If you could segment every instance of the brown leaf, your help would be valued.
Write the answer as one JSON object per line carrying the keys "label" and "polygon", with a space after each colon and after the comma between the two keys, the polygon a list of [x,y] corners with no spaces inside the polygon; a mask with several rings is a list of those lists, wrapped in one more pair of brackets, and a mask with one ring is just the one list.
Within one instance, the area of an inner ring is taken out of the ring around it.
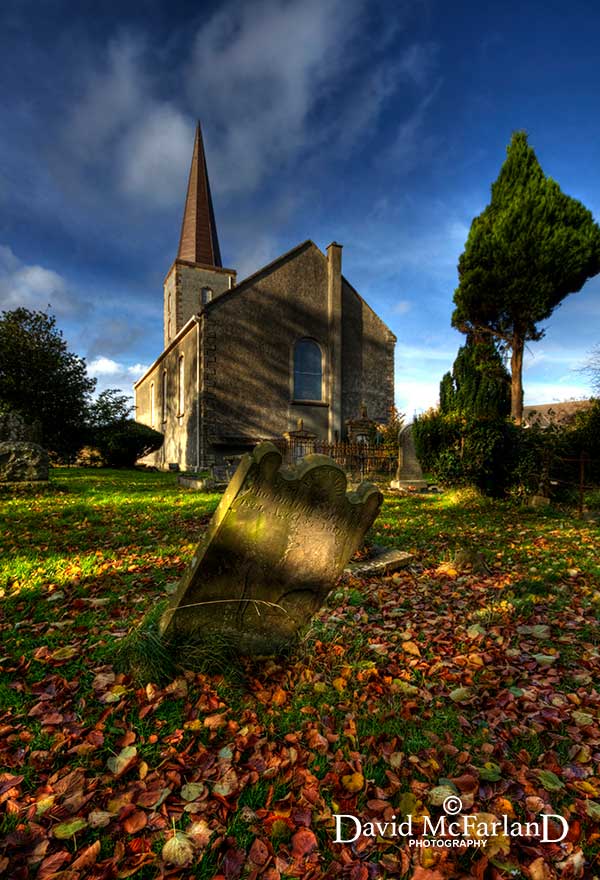
{"label": "brown leaf", "polygon": [[211,730],[216,730],[223,726],[227,723],[226,718],[224,713],[206,717],[204,720],[204,727],[205,727]]}
{"label": "brown leaf", "polygon": [[204,819],[201,819],[190,824],[186,831],[187,834],[196,848],[203,848],[207,846],[212,835],[212,831]]}
{"label": "brown leaf", "polygon": [[245,860],[245,852],[238,847],[228,849],[223,860],[223,870],[226,880],[236,880],[240,877]]}
{"label": "brown leaf", "polygon": [[43,860],[36,875],[36,880],[48,880],[55,875],[58,870],[67,862],[69,862],[71,858],[70,853],[64,850],[52,854]]}
{"label": "brown leaf", "polygon": [[147,818],[146,813],[142,810],[136,810],[124,820],[123,827],[126,832],[130,834],[135,834],[147,825]]}
{"label": "brown leaf", "polygon": [[24,777],[23,775],[13,775],[9,773],[2,773],[0,776],[0,795],[9,790],[19,785],[23,781]]}
{"label": "brown leaf", "polygon": [[292,840],[292,854],[294,858],[298,860],[304,858],[312,853],[317,848],[318,844],[316,836],[310,829],[302,828],[293,835]]}
{"label": "brown leaf", "polygon": [[90,827],[97,828],[106,827],[114,817],[113,813],[106,811],[97,810],[89,812],[88,817],[87,816]]}
{"label": "brown leaf", "polygon": [[256,837],[250,849],[249,857],[252,862],[259,867],[263,867],[271,856],[268,848],[263,841]]}
{"label": "brown leaf", "polygon": [[101,847],[100,839],[92,844],[84,848],[79,854],[71,866],[73,870],[81,870],[94,864],[97,860]]}

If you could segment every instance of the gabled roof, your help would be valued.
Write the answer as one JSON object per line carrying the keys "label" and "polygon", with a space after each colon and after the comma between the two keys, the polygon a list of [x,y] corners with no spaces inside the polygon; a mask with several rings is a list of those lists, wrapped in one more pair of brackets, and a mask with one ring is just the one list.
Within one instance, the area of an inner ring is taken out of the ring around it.
{"label": "gabled roof", "polygon": [[199,263],[213,267],[222,267],[221,258],[206,163],[200,123],[198,121],[190,171],[177,258],[195,263]]}
{"label": "gabled roof", "polygon": [[[322,259],[326,261],[327,257],[311,239],[307,239],[297,245],[240,281],[227,291],[217,297],[202,308],[207,311],[217,308],[226,300],[242,292],[261,276],[269,273],[281,264],[305,250],[312,247],[318,252]],[[396,342],[397,338],[394,333],[347,279],[343,274],[342,281],[373,314],[386,329]]]}
{"label": "gabled roof", "polygon": [[592,400],[584,400],[574,401],[572,400],[547,404],[529,405],[523,407],[523,423],[527,426],[536,425],[540,427],[548,427],[552,425],[563,427],[572,424],[578,412],[584,411],[588,409],[592,406]]}
{"label": "gabled roof", "polygon": [[389,327],[378,314],[361,295],[348,280],[343,274],[342,276],[342,282],[346,284],[347,286],[356,296],[369,310],[380,323],[390,334],[395,342],[397,341],[397,337]]}
{"label": "gabled roof", "polygon": [[225,297],[229,297],[240,292],[245,289],[258,279],[262,274],[268,274],[284,262],[302,251],[311,247],[315,248],[322,257],[326,259],[322,252],[311,239],[307,239],[286,252],[240,281],[228,290],[221,294],[210,302],[204,308],[209,311],[220,304]]}

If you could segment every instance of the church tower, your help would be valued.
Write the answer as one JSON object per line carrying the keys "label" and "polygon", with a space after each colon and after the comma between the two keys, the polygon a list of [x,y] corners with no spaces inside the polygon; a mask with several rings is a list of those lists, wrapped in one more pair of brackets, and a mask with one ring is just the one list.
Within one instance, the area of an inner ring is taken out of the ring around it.
{"label": "church tower", "polygon": [[236,271],[222,268],[221,258],[200,124],[198,122],[196,132],[177,256],[164,282],[164,344],[166,348],[188,320],[210,301],[235,285]]}

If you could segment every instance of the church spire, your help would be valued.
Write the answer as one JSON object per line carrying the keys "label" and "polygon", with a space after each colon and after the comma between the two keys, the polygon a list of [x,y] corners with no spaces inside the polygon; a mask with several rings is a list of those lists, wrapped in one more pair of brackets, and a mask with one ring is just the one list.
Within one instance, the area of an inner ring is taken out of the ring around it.
{"label": "church spire", "polygon": [[219,245],[209,183],[200,123],[198,121],[190,171],[184,212],[177,258],[211,267],[222,267]]}

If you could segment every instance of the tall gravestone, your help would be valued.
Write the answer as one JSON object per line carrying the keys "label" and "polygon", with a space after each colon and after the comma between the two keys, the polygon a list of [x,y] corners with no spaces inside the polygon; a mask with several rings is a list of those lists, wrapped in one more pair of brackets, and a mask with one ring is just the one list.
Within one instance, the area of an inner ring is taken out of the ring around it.
{"label": "tall gravestone", "polygon": [[243,653],[267,653],[289,644],[296,632],[316,612],[358,548],[377,515],[383,499],[376,486],[364,482],[353,492],[346,493],[347,481],[343,469],[325,455],[308,455],[294,467],[282,467],[282,455],[272,443],[265,442],[243,457],[159,626],[164,639],[179,646],[216,635]]}
{"label": "tall gravestone", "polygon": [[398,489],[406,489],[410,488],[419,489],[427,488],[427,483],[424,479],[421,467],[417,458],[411,424],[405,427],[400,434],[399,443],[399,457],[398,466],[395,479],[391,481],[391,487]]}
{"label": "tall gravestone", "polygon": [[18,413],[0,411],[0,483],[48,481],[49,472],[49,457],[47,451],[39,445],[40,428],[38,424],[29,426]]}

